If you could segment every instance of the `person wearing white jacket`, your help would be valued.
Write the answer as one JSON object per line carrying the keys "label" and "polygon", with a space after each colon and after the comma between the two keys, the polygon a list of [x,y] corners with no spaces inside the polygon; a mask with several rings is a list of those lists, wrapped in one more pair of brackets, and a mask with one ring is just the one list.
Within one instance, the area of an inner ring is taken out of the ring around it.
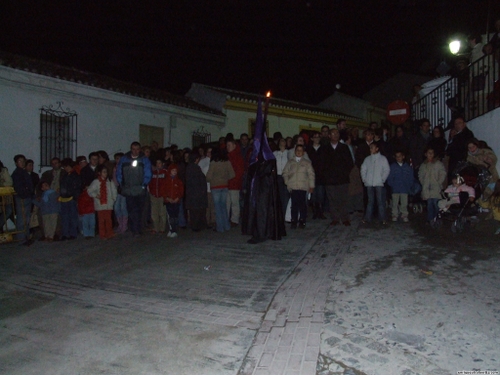
{"label": "person wearing white jacket", "polygon": [[364,219],[361,221],[364,223],[371,222],[376,199],[378,209],[378,216],[384,226],[386,224],[385,189],[384,184],[390,173],[390,167],[386,157],[380,154],[379,150],[379,146],[377,142],[373,142],[370,146],[370,155],[364,161],[361,166],[361,177],[363,182],[367,189],[368,201]]}

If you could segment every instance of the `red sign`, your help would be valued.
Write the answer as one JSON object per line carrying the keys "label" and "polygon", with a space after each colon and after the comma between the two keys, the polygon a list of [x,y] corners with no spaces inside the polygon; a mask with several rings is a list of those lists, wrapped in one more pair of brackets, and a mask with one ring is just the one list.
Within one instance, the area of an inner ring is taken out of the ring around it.
{"label": "red sign", "polygon": [[410,115],[410,110],[409,106],[406,102],[401,100],[397,100],[389,104],[387,110],[387,118],[392,124],[396,125],[400,125],[404,123],[408,119]]}

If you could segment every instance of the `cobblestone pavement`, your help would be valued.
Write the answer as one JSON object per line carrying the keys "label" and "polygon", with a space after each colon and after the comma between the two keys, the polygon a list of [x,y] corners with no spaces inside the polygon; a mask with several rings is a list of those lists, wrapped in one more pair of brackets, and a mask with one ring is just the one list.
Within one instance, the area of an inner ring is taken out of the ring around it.
{"label": "cobblestone pavement", "polygon": [[328,227],[326,221],[311,221],[304,230],[291,231],[283,241],[269,241],[256,246],[248,245],[236,228],[225,234],[183,231],[177,239],[148,235],[138,239],[126,236],[106,242],[80,240],[53,244],[39,243],[27,248],[11,244],[0,249],[0,374],[209,374],[270,375],[453,374],[460,370],[499,370],[498,360],[500,307],[498,267],[500,263],[490,224],[462,236],[451,236],[445,227],[431,234],[416,216],[411,224],[393,223],[385,227],[374,225],[362,226],[356,216],[351,227]]}

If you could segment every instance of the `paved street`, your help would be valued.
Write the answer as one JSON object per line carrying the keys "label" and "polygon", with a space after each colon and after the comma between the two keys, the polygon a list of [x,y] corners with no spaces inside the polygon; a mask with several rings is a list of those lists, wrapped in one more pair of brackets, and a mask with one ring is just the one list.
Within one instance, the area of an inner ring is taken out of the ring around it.
{"label": "paved street", "polygon": [[363,226],[357,216],[350,227],[328,227],[325,221],[311,221],[305,230],[290,231],[284,240],[249,246],[236,227],[227,233],[181,231],[178,239],[149,235],[138,239],[126,236],[108,241],[84,240],[48,244],[39,242],[28,248],[11,243],[0,248],[0,374],[239,374],[343,374],[454,374],[461,370],[499,370],[500,316],[498,238],[492,235],[494,224],[485,220],[469,233],[453,235],[446,225],[437,232],[430,232],[419,216],[411,224],[391,223],[385,228],[379,225]]}

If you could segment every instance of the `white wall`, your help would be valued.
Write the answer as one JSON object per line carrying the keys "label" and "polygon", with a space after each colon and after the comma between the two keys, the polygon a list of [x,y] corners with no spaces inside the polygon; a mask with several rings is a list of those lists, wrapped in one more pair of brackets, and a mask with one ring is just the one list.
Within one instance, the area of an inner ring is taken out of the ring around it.
{"label": "white wall", "polygon": [[[473,131],[474,134],[477,139],[486,141],[488,145],[492,148],[498,158],[500,158],[500,108],[498,108],[493,111],[487,113],[467,123],[468,128]],[[500,172],[500,160],[496,166],[498,171]]]}
{"label": "white wall", "polygon": [[[165,136],[164,145],[175,143],[182,147],[191,146],[191,133],[202,126],[213,134],[219,132],[224,123],[224,117],[118,93],[0,66],[0,160],[12,171],[14,167],[13,156],[20,153],[34,160],[36,170],[40,159],[40,107],[50,105],[57,107],[57,102],[63,102],[62,109],[68,108],[78,114],[78,138],[77,151],[78,155],[86,155],[90,152],[102,149],[111,155],[118,151],[128,152],[130,143],[139,139],[139,124],[163,127]],[[169,132],[171,117],[175,117],[176,127]]]}

